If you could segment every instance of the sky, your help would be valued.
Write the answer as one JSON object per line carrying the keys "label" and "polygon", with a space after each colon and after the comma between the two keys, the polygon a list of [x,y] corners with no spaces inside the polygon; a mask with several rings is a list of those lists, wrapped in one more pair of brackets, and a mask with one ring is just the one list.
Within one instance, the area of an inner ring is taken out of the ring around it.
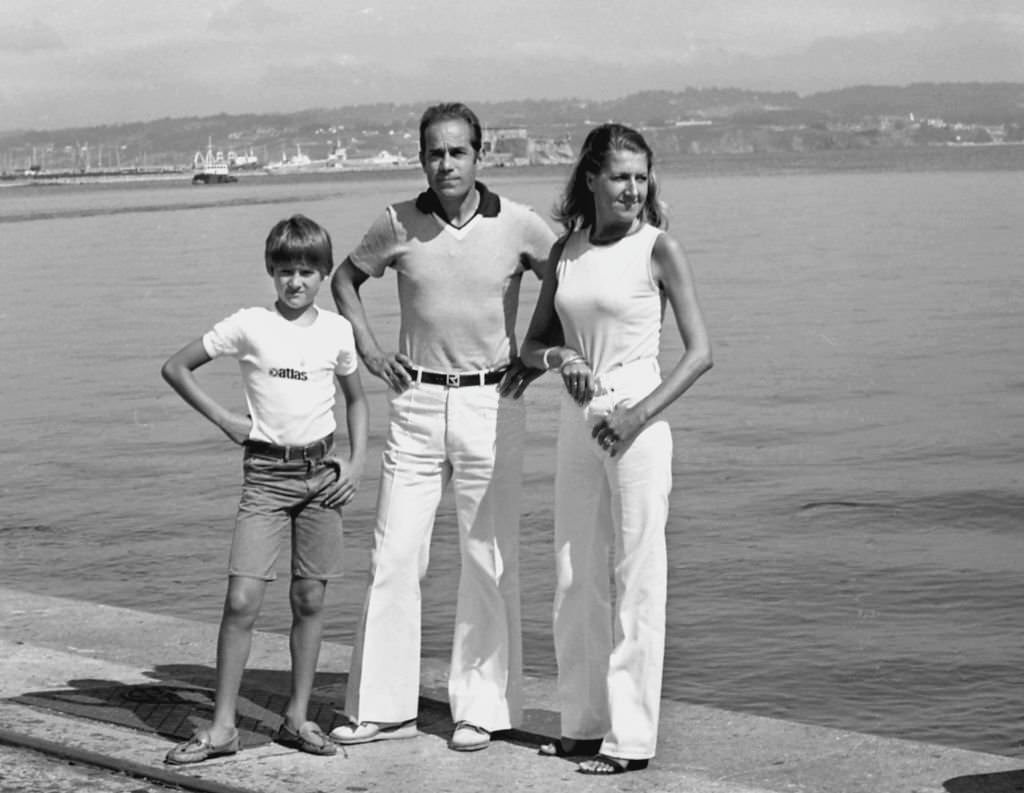
{"label": "sky", "polygon": [[630,4],[592,0],[356,0],[207,0],[4,0],[0,23],[0,129],[47,129],[218,114],[269,113],[380,102],[493,101],[528,98],[606,100],[649,89],[683,90],[689,87],[727,87],[808,93],[857,85],[905,85],[916,82],[1024,82],[1024,1],[1014,0],[642,0]]}

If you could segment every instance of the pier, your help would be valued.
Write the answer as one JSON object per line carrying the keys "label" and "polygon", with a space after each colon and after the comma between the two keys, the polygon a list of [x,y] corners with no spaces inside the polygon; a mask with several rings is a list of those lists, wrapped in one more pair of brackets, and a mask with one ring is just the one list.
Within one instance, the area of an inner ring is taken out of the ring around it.
{"label": "pier", "polygon": [[[150,781],[208,793],[316,793],[320,791],[488,791],[672,791],[676,793],[1000,793],[1024,789],[1024,762],[1015,758],[818,727],[671,701],[663,702],[658,753],[648,770],[602,778],[579,775],[572,761],[538,756],[539,744],[559,735],[554,680],[527,677],[525,719],[521,729],[495,734],[490,749],[462,754],[446,747],[452,729],[445,687],[446,665],[430,660],[423,661],[418,738],[343,747],[331,758],[312,757],[271,742],[287,695],[289,660],[287,636],[257,633],[239,702],[242,752],[191,766],[171,767],[162,763],[166,751],[208,719],[212,705],[217,625],[0,588],[0,652],[4,674],[0,680],[0,743],[34,749],[81,764],[99,766]],[[327,730],[339,719],[351,651],[345,644],[324,643],[311,715]]]}

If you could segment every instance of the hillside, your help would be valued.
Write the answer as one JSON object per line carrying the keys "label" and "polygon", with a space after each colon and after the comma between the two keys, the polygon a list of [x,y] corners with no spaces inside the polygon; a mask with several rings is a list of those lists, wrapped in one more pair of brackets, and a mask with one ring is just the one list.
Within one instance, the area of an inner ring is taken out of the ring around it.
{"label": "hillside", "polygon": [[[611,100],[570,99],[472,103],[474,108],[490,128],[522,127],[532,136],[578,147],[588,127],[611,118],[644,128],[663,156],[721,153],[916,145],[941,142],[1015,142],[1024,139],[1024,83],[945,83],[902,86],[862,86],[802,96],[792,92],[759,92],[728,88],[688,88],[683,91],[646,91]],[[190,166],[195,153],[211,142],[216,149],[255,154],[263,164],[294,154],[297,146],[310,157],[324,157],[333,147],[345,147],[351,156],[367,156],[383,150],[414,158],[418,147],[417,122],[426,102],[414,104],[385,103],[337,108],[321,108],[286,114],[258,114],[179,118],[70,129],[0,133],[0,172],[10,173],[30,168]]]}

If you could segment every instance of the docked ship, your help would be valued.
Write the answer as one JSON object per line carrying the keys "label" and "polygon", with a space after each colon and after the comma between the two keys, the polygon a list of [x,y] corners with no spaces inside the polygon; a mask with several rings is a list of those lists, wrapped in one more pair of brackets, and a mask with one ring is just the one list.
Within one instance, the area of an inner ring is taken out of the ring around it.
{"label": "docked ship", "polygon": [[264,168],[265,172],[271,175],[316,174],[389,169],[415,166],[419,164],[399,154],[393,154],[385,150],[371,156],[350,157],[346,148],[342,147],[338,142],[325,159],[312,159],[301,151],[301,145],[296,145],[296,154],[289,158],[282,155],[281,161],[269,164]]}
{"label": "docked ship", "polygon": [[194,155],[192,184],[216,184],[237,182],[237,178],[230,173],[228,162],[222,151],[213,152],[212,137],[208,143],[208,148],[205,154],[199,151]]}
{"label": "docked ship", "polygon": [[362,157],[349,157],[343,148],[341,154],[341,165],[348,170],[375,170],[408,167],[413,167],[419,164],[415,161],[398,154],[393,154],[384,149],[374,155]]}
{"label": "docked ship", "polygon": [[234,151],[229,151],[227,155],[227,159],[230,171],[250,171],[257,170],[261,167],[259,159],[250,146],[248,153],[241,153]]}
{"label": "docked ship", "polygon": [[269,164],[263,168],[266,173],[277,176],[299,174],[330,172],[339,167],[339,157],[335,148],[325,159],[312,159],[307,155],[303,153],[300,144],[296,144],[296,153],[289,158],[283,153],[280,161]]}

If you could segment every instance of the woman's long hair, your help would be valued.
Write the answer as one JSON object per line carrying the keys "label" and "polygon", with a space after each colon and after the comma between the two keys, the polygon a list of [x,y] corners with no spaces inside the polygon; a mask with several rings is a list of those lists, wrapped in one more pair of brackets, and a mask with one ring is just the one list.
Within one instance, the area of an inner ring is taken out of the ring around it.
{"label": "woman's long hair", "polygon": [[595,209],[593,196],[587,184],[587,175],[600,173],[611,151],[628,151],[643,154],[647,157],[648,173],[647,196],[640,215],[646,222],[659,228],[667,224],[663,205],[658,196],[658,188],[655,176],[653,152],[642,135],[634,129],[618,123],[606,123],[592,129],[587,135],[560,202],[554,207],[553,218],[569,232],[593,226],[595,222]]}

